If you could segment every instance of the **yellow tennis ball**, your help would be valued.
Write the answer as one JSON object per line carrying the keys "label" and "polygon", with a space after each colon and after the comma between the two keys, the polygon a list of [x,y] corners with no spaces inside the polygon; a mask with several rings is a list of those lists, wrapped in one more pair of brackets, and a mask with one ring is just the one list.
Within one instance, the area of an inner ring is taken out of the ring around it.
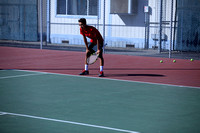
{"label": "yellow tennis ball", "polygon": [[160,63],[163,63],[163,60],[160,60]]}
{"label": "yellow tennis ball", "polygon": [[194,59],[190,59],[190,61],[194,61]]}
{"label": "yellow tennis ball", "polygon": [[177,62],[175,61],[177,60],[173,60],[173,63]]}

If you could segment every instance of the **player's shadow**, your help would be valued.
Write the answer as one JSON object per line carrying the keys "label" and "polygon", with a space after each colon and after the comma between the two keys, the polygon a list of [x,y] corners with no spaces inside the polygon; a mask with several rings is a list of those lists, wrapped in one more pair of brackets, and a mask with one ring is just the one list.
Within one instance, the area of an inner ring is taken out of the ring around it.
{"label": "player's shadow", "polygon": [[106,77],[117,77],[130,76],[139,76],[152,77],[165,77],[165,75],[157,74],[107,74]]}

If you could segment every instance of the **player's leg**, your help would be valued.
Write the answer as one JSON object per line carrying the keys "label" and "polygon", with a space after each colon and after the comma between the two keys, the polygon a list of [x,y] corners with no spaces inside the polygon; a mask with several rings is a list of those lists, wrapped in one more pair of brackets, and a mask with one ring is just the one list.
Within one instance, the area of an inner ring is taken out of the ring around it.
{"label": "player's leg", "polygon": [[87,58],[96,51],[93,50],[93,47],[96,45],[90,42],[88,45],[88,47],[89,51],[86,51],[85,60],[85,69],[79,74],[82,75],[89,75],[88,65],[87,62]]}
{"label": "player's leg", "polygon": [[85,65],[89,65],[87,63],[87,58],[93,54],[94,52],[95,54],[95,50],[93,49],[95,45],[94,43],[89,42],[88,46],[88,50],[90,50],[86,52],[85,61]]}
{"label": "player's leg", "polygon": [[99,56],[100,60],[100,66],[104,66],[104,61],[103,54],[103,50],[101,48]]}
{"label": "player's leg", "polygon": [[100,47],[100,52],[99,56],[100,60],[100,72],[99,77],[104,77],[104,73],[103,70],[104,62],[103,53],[102,44]]}

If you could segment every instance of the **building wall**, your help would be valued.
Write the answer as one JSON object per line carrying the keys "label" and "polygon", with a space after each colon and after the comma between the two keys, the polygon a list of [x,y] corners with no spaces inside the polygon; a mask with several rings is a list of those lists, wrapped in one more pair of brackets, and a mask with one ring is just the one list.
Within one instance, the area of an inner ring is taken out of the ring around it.
{"label": "building wall", "polygon": [[37,1],[35,0],[0,0],[0,39],[5,40],[11,40],[30,41],[36,41],[38,40],[37,33],[38,35],[37,24],[38,24],[37,17],[38,12],[37,7]]}
{"label": "building wall", "polygon": [[176,49],[182,51],[200,51],[200,0],[178,0],[177,8],[178,10],[177,14],[178,16],[178,21],[177,38],[177,42]]}
{"label": "building wall", "polygon": [[50,35],[51,43],[62,43],[63,40],[68,40],[70,44],[83,44],[82,37],[81,39],[78,23],[79,18],[84,17],[87,19],[87,23],[90,24],[97,24],[97,17],[93,16],[86,16],[68,15],[57,15],[56,12],[57,0],[51,0],[50,8],[51,12],[50,10],[51,15],[50,16]]}
{"label": "building wall", "polygon": [[[144,42],[144,15],[143,6],[147,4],[146,0],[138,0],[138,8],[137,14],[133,15],[128,15],[110,14],[110,0],[106,0],[105,9],[105,21],[106,25],[105,28],[105,43],[106,43],[111,47],[125,47],[127,43],[128,44],[133,44],[138,48],[143,48]],[[97,16],[75,16],[60,15],[56,15],[56,0],[51,0],[51,42],[54,43],[62,43],[63,40],[68,40],[70,44],[80,44],[84,45],[82,37],[79,32],[78,19],[82,17],[86,17],[88,25],[92,25],[98,28],[102,35],[103,35],[103,23],[104,15],[103,17],[104,12],[103,7],[104,9],[104,0],[100,0],[99,15],[99,27],[98,24],[98,20]]]}
{"label": "building wall", "polygon": [[[157,37],[158,37],[160,30],[159,26],[160,20],[160,15],[161,11],[160,6],[160,0],[149,0],[149,5],[151,9],[150,16],[150,39],[149,37],[150,44],[150,48],[156,45],[157,47],[159,46],[158,42],[159,44],[158,40],[153,39],[153,35],[155,35],[156,33]],[[162,26],[162,33],[165,38],[166,39],[162,41],[162,48],[160,49],[169,49],[170,45],[170,32],[172,32],[172,39],[174,39],[173,32],[174,34],[174,22],[171,24],[173,24],[172,31],[170,31],[170,25],[172,9],[171,5],[172,1],[172,0],[163,0],[162,18],[163,23]],[[173,0],[173,19],[172,21],[174,21],[175,13],[175,1],[177,0]]]}
{"label": "building wall", "polygon": [[39,3],[37,5],[38,14],[37,15],[38,22],[37,20],[38,25],[37,30],[38,28],[38,39],[40,38],[41,30],[40,28],[42,22],[42,31],[43,33],[42,32],[43,37],[43,41],[46,41],[47,33],[47,11],[48,13],[47,8],[48,4],[47,6],[47,0],[42,0],[42,21],[41,23],[40,17],[41,19],[41,11],[40,7],[41,9],[40,3],[41,5],[41,1],[40,0],[36,0],[38,1],[35,3]]}
{"label": "building wall", "polygon": [[[115,14],[110,14],[110,10],[111,0],[106,0],[105,9],[105,24],[106,22],[105,31],[105,43],[110,47],[126,47],[127,44],[133,45],[137,48],[144,48],[145,28],[145,19],[144,6],[149,5],[150,7],[150,22],[159,23],[160,7],[160,0],[138,0],[137,13],[133,15]],[[103,36],[103,28],[104,0],[99,0],[100,5],[99,10],[99,23],[97,16],[85,16],[56,15],[56,0],[51,0],[51,8],[50,33],[51,43],[62,43],[63,40],[68,40],[70,44],[80,44],[84,45],[83,39],[79,32],[78,19],[82,17],[86,17],[88,25],[92,25],[98,28]],[[171,0],[163,0],[163,21],[166,21],[170,21],[171,17]],[[166,36],[166,40],[162,42],[162,49],[169,49],[170,27],[169,22],[163,25],[163,32]],[[155,42],[151,37],[152,34],[159,34],[159,29],[158,24],[151,24],[150,29],[149,36],[150,34],[149,43],[149,49],[158,44],[158,42]]]}

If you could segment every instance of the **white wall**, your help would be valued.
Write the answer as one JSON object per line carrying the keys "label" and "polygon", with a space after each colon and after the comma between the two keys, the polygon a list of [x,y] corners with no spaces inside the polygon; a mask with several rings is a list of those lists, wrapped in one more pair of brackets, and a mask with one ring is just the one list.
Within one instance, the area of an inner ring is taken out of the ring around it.
{"label": "white wall", "polygon": [[[126,44],[134,44],[136,48],[144,48],[145,27],[144,22],[144,6],[149,5],[152,10],[150,16],[150,22],[159,22],[159,5],[160,7],[159,0],[149,0],[149,3],[146,2],[146,0],[138,0],[138,11],[136,15],[126,15],[110,14],[110,0],[106,0],[105,20],[106,24],[105,29],[105,43],[107,43],[109,47],[126,47]],[[97,16],[82,16],[60,15],[56,15],[56,0],[51,0],[51,30],[50,28],[51,33],[50,37],[52,43],[60,43],[64,40],[69,40],[69,44],[80,44],[84,45],[82,37],[79,32],[78,19],[84,17],[87,19],[88,26],[89,25],[97,26],[96,25],[98,22]],[[163,12],[163,21],[170,21],[170,17],[171,11],[170,13],[171,0],[164,0],[164,5],[163,7],[166,12]],[[104,4],[104,0],[100,0],[99,30],[103,36],[103,25],[104,13],[103,8]],[[150,28],[150,36],[151,38],[151,34],[156,34],[159,32],[158,28]],[[163,29],[163,33],[165,33],[169,38],[169,28],[165,28],[167,29]],[[154,42],[150,37],[150,49],[154,44]],[[168,41],[163,43],[169,43]]]}
{"label": "white wall", "polygon": [[[171,4],[172,0],[163,0],[163,21],[168,21],[169,24],[163,24],[163,26],[162,33],[166,35],[167,39],[167,40],[162,42],[162,48],[165,49],[169,49],[170,41],[170,28],[171,12]],[[152,12],[151,10],[150,18],[150,22],[155,22],[159,23],[160,19],[160,0],[149,0],[149,7],[150,5]],[[150,27],[151,25],[150,32],[150,46],[151,48],[156,43],[152,40],[151,35],[154,34],[159,34],[159,24],[155,25],[157,24],[151,24]],[[175,0],[172,1],[174,1],[173,4],[173,17],[175,13]],[[156,44],[158,46],[158,41]],[[174,17],[173,18],[174,20]],[[173,34],[173,31],[172,32]]]}
{"label": "white wall", "polygon": [[95,16],[83,16],[65,15],[56,15],[56,1],[58,0],[51,0],[51,10],[50,29],[51,43],[61,43],[63,39],[64,40],[69,40],[69,43],[72,44],[83,44],[83,40],[81,34],[80,36],[80,32],[78,24],[78,20],[83,17],[87,19],[87,23],[90,24],[97,24],[97,17]]}

